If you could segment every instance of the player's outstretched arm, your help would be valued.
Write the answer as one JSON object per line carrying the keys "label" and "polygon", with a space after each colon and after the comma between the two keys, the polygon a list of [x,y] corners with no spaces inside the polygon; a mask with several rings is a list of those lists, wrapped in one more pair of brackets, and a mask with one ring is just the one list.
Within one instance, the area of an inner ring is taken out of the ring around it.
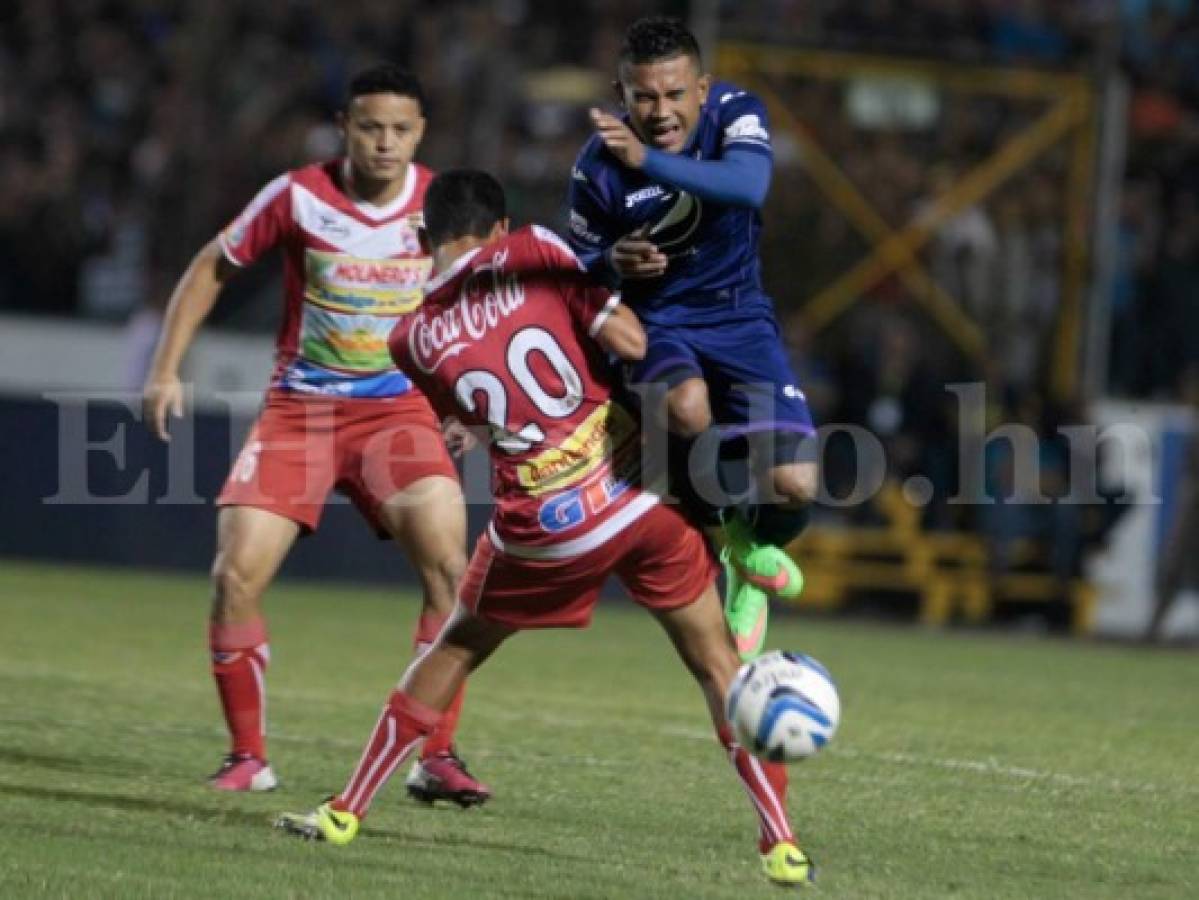
{"label": "player's outstretched arm", "polygon": [[753,150],[739,145],[727,150],[720,159],[698,160],[682,154],[670,153],[645,146],[629,126],[621,119],[597,109],[591,109],[591,118],[597,134],[611,153],[626,167],[641,170],[653,178],[695,195],[706,201],[733,206],[760,208],[766,200],[772,173],[772,158],[757,142]]}
{"label": "player's outstretched arm", "polygon": [[201,324],[210,313],[224,284],[236,269],[226,258],[218,240],[214,239],[198,252],[176,286],[166,312],[150,372],[143,388],[143,420],[152,433],[164,442],[170,440],[166,420],[168,413],[176,417],[182,416],[183,391],[178,375],[179,367]]}
{"label": "player's outstretched arm", "polygon": [[608,352],[626,362],[635,362],[643,359],[647,349],[647,337],[641,322],[630,308],[622,304],[617,304],[601,326],[595,336],[600,345]]}
{"label": "player's outstretched arm", "polygon": [[642,170],[652,177],[694,194],[704,200],[725,205],[761,209],[767,196],[772,172],[772,163],[770,157],[759,152],[747,150],[728,150],[723,158],[716,160],[696,160],[682,155],[666,153],[652,148],[647,150]]}

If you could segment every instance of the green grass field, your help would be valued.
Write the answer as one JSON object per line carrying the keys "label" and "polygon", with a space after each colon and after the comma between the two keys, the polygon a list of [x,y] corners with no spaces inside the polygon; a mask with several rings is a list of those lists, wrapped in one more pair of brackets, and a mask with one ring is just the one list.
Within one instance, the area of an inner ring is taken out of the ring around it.
{"label": "green grass field", "polygon": [[[398,776],[381,796],[359,840],[345,849],[304,843],[274,832],[269,823],[280,810],[303,810],[341,785],[404,662],[416,606],[412,597],[376,589],[280,585],[269,596],[274,662],[269,674],[272,761],[285,783],[274,794],[224,797],[202,785],[225,747],[207,667],[203,627],[207,588],[202,579],[6,564],[0,574],[0,896],[231,897],[741,898],[779,895],[758,872],[752,813],[706,723],[701,700],[650,618],[621,605],[601,611],[591,631],[519,635],[473,680],[460,735],[461,752],[497,793],[481,810],[427,809],[407,802]],[[927,632],[777,616],[769,644],[808,651],[827,664],[839,680],[844,706],[842,729],[829,751],[795,769],[790,807],[802,839],[822,868],[815,896],[846,898],[1199,897],[1199,656],[1036,639]]]}

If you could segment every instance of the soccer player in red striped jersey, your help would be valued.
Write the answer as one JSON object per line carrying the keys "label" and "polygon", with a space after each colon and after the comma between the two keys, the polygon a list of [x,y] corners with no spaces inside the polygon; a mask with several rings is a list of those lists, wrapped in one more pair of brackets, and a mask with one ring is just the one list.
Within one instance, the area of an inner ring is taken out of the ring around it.
{"label": "soccer player in red striped jersey", "polygon": [[534,225],[509,234],[502,187],[486,173],[463,170],[441,174],[430,187],[425,200],[425,239],[433,250],[435,275],[426,286],[426,301],[397,327],[391,338],[392,357],[431,400],[438,414],[489,431],[496,505],[491,522],[476,546],[451,619],[430,651],[412,664],[388,700],[361,757],[342,792],[310,813],[281,815],[277,826],[304,837],[348,844],[388,776],[438,723],[464,679],[509,637],[521,629],[587,626],[605,578],[615,574],[633,598],[657,617],[705,695],[715,727],[758,817],[758,847],[769,879],[787,885],[808,883],[815,869],[795,841],[785,809],[786,769],[757,759],[736,744],[723,714],[723,697],[740,664],[715,588],[716,563],[701,533],[648,486],[651,474],[642,471],[641,436],[637,422],[613,396],[607,353],[629,362],[642,358],[647,340],[639,322],[617,297],[590,279],[570,248],[553,233]]}
{"label": "soccer player in red striped jersey", "polygon": [[[330,489],[348,494],[377,535],[394,539],[404,549],[423,582],[423,607],[413,640],[417,653],[427,650],[452,609],[458,581],[465,567],[465,506],[456,473],[427,400],[391,362],[386,338],[400,317],[419,305],[432,262],[417,240],[423,198],[433,173],[412,161],[425,127],[421,86],[411,74],[386,64],[361,73],[350,83],[348,101],[339,121],[345,142],[345,157],[287,172],[269,183],[222,233],[199,252],[174,292],[144,395],[145,420],[155,434],[167,441],[166,415],[183,411],[179,364],[228,277],[278,246],[283,250],[285,266],[284,313],[277,340],[277,362],[264,405],[220,495],[210,634],[212,670],[231,739],[230,751],[209,783],[221,791],[270,790],[277,782],[266,755],[265,672],[270,656],[261,598],[297,536],[316,530]],[[410,793],[424,800],[447,799],[466,805],[485,801],[490,791],[466,771],[451,744],[462,697],[461,690],[410,774]]]}

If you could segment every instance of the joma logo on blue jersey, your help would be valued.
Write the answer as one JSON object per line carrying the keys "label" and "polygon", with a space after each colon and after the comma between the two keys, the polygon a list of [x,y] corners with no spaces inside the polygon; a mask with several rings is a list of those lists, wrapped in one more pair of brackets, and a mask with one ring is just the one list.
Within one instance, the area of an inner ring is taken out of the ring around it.
{"label": "joma logo on blue jersey", "polygon": [[625,200],[626,209],[631,208],[636,205],[645,201],[661,196],[666,193],[666,189],[660,185],[654,185],[636,191],[630,194],[626,195]]}

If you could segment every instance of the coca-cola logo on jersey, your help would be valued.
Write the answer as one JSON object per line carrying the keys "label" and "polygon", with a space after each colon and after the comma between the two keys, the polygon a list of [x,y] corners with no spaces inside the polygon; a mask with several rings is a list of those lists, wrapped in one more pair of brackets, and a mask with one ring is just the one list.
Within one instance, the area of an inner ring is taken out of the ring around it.
{"label": "coca-cola logo on jersey", "polygon": [[525,291],[515,274],[502,272],[508,257],[508,249],[495,252],[490,262],[479,267],[464,280],[455,304],[433,315],[427,308],[421,308],[409,333],[409,351],[414,364],[425,374],[432,374],[446,360],[463,351],[470,343],[482,340],[488,332],[521,307],[525,301]]}

